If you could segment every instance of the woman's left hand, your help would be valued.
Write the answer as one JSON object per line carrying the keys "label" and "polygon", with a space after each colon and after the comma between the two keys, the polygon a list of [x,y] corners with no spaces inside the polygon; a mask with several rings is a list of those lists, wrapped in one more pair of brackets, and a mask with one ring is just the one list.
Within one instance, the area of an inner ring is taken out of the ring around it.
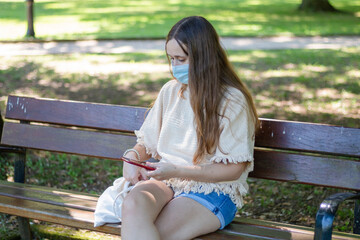
{"label": "woman's left hand", "polygon": [[154,178],[157,180],[165,180],[176,177],[177,174],[180,169],[180,167],[179,165],[175,165],[171,163],[167,163],[161,162],[155,163],[147,162],[146,164],[151,167],[157,168],[155,170],[151,171],[147,171],[147,176],[150,177]]}

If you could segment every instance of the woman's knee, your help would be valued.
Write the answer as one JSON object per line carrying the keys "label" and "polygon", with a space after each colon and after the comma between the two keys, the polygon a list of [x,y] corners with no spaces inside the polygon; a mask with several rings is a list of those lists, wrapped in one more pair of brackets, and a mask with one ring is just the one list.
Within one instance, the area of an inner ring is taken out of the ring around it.
{"label": "woman's knee", "polygon": [[124,199],[122,205],[122,214],[135,214],[138,212],[142,212],[150,203],[148,198],[149,198],[151,194],[145,190],[142,190],[134,188]]}
{"label": "woman's knee", "polygon": [[165,199],[161,199],[165,197],[162,193],[164,190],[166,193],[166,189],[157,181],[150,180],[141,183],[131,190],[129,194],[125,198],[122,205],[122,215],[132,214],[136,214],[135,215],[139,213],[143,214],[146,212],[152,212],[162,208],[165,203],[169,200]]}

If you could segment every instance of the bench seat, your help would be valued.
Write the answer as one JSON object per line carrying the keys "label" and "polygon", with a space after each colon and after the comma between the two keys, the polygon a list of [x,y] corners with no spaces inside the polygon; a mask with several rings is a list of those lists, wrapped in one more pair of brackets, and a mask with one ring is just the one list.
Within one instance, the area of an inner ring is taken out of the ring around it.
{"label": "bench seat", "polygon": [[[107,224],[100,227],[94,228],[94,213],[98,196],[93,194],[32,185],[4,181],[0,181],[0,211],[9,214],[59,224],[117,235],[121,234],[121,228],[120,224]],[[241,218],[236,218],[232,223],[223,230],[197,238],[198,239],[298,239],[300,240],[313,239],[314,233],[312,228],[298,226],[267,221]],[[354,234],[334,232],[333,239],[360,239],[360,237]]]}

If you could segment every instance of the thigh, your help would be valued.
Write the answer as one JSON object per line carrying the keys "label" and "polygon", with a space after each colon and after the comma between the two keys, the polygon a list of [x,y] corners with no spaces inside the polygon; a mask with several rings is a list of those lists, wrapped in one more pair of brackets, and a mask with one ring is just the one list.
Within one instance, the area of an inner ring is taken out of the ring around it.
{"label": "thigh", "polygon": [[201,204],[192,199],[185,197],[177,197],[170,201],[163,209],[157,218],[155,223],[160,233],[162,239],[191,239],[195,237],[215,231],[220,228],[220,222],[218,218],[208,209]]}
{"label": "thigh", "polygon": [[147,215],[152,218],[155,219],[164,206],[173,198],[173,190],[164,183],[160,181],[154,180],[148,180],[140,183],[130,191],[130,193],[125,197],[122,208],[127,210],[125,211],[132,214],[141,213],[141,215]]}

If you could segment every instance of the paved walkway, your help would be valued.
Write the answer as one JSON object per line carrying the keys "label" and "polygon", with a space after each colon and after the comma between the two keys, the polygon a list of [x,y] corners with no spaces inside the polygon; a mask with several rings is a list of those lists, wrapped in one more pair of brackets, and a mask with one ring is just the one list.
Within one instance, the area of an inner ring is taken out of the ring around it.
{"label": "paved walkway", "polygon": [[[0,56],[40,55],[47,54],[85,53],[115,53],[138,52],[146,52],[154,50],[164,50],[164,40],[106,40],[108,41],[87,40],[83,41],[55,42],[44,42],[34,43],[36,42],[8,43],[0,42]],[[360,46],[360,36],[337,36],[335,37],[281,37],[259,38],[222,38],[222,43],[227,50],[252,50],[257,49],[261,50],[276,49],[339,49],[345,47],[349,47]]]}

